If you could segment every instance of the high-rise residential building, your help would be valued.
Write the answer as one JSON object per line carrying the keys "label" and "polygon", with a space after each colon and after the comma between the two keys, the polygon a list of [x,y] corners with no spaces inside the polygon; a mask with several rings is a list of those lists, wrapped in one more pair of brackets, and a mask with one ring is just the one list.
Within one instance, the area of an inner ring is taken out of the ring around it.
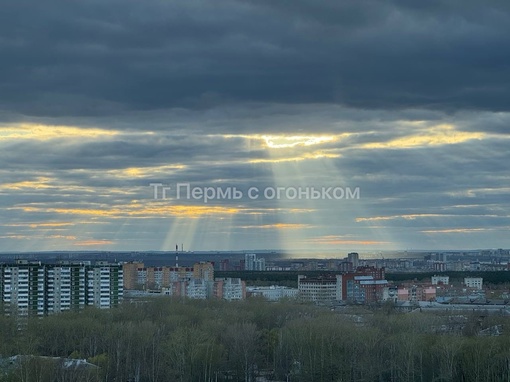
{"label": "high-rise residential building", "polygon": [[247,270],[254,270],[254,264],[256,260],[256,254],[252,253],[254,254],[245,254],[244,269]]}
{"label": "high-rise residential building", "polygon": [[265,258],[258,258],[255,264],[255,270],[260,271],[265,271],[266,267],[265,262]]}
{"label": "high-rise residential building", "polygon": [[353,268],[356,269],[359,265],[359,254],[356,252],[351,252],[353,253],[348,253],[347,260],[347,261],[352,263]]}
{"label": "high-rise residential building", "polygon": [[167,273],[165,273],[164,282],[165,284],[167,281],[172,282],[192,279],[193,277],[193,267],[165,267]]}
{"label": "high-rise residential building", "polygon": [[91,264],[90,262],[78,263],[43,264],[39,262],[20,261],[13,264],[0,264],[0,296],[6,313],[15,313],[21,315],[40,315],[51,314],[69,310],[76,310],[81,309],[88,305],[100,308],[108,308],[118,305],[123,295],[123,274],[121,265],[102,262]]}
{"label": "high-rise residential building", "polygon": [[193,267],[193,278],[196,279],[200,279],[208,281],[213,281],[214,279],[214,267],[212,263],[210,262],[202,262],[198,263],[195,263]]}
{"label": "high-rise residential building", "polygon": [[193,279],[187,282],[186,283],[186,295],[188,298],[197,299],[206,299],[207,297],[207,283],[209,282],[203,279]]}
{"label": "high-rise residential building", "polygon": [[208,284],[213,282],[199,279],[192,279],[186,280],[173,282],[168,286],[162,288],[161,293],[164,295],[175,297],[184,297],[192,299],[206,299],[208,296]]}
{"label": "high-rise residential building", "polygon": [[244,269],[244,270],[253,271],[265,271],[265,259],[263,258],[257,258],[257,255],[253,253],[254,254],[245,254]]}
{"label": "high-rise residential building", "polygon": [[348,261],[341,261],[338,266],[338,270],[345,273],[354,271],[353,270],[353,266],[352,262]]}
{"label": "high-rise residential building", "polygon": [[219,269],[221,270],[219,271],[229,271],[230,269],[229,259],[223,259],[225,260],[221,260]]}
{"label": "high-rise residential building", "polygon": [[37,274],[37,268],[30,266],[25,262],[19,266],[13,265],[2,266],[2,300],[7,313],[17,311],[20,315],[28,314],[28,312],[33,305],[33,301],[37,300],[38,294],[34,295],[29,293],[29,280],[34,277],[34,274]]}
{"label": "high-rise residential building", "polygon": [[246,289],[245,282],[238,278],[227,278],[223,279],[210,280],[200,279],[192,279],[173,282],[167,287],[162,287],[161,294],[168,296],[184,298],[197,299],[216,298],[230,301],[235,300],[242,300],[246,298]]}
{"label": "high-rise residential building", "polygon": [[214,283],[213,295],[217,298],[222,299],[229,301],[238,300],[244,300],[246,297],[246,283],[239,278],[225,278],[223,279],[217,278]]}
{"label": "high-rise residential building", "polygon": [[[132,278],[136,281],[134,289],[142,288],[147,289],[155,289],[160,290],[160,293],[167,296],[197,299],[203,299],[213,297],[229,300],[240,300],[246,298],[246,287],[244,282],[238,278],[214,279],[214,264],[210,262],[195,263],[193,267],[144,267],[142,263],[136,270],[136,276]],[[128,262],[123,269],[132,265]]]}
{"label": "high-rise residential building", "polygon": [[446,271],[447,267],[446,263],[442,262],[436,261],[433,263],[433,267],[434,271],[441,272],[442,272]]}
{"label": "high-rise residential building", "polygon": [[138,268],[144,268],[144,263],[140,262],[129,262],[123,264],[123,271],[124,289],[130,290],[137,289],[138,279]]}
{"label": "high-rise residential building", "polygon": [[102,309],[118,305],[122,298],[123,288],[123,279],[122,268],[120,265],[112,264],[105,262],[97,262],[94,266],[87,268],[87,281],[88,285],[87,290],[88,294],[87,305],[92,305]]}
{"label": "high-rise residential building", "polygon": [[162,267],[144,267],[142,262],[141,266],[136,269],[136,282],[134,286],[130,285],[132,290],[140,288],[147,289],[159,289],[170,286],[174,282],[188,280],[193,278],[193,267],[170,267],[166,266]]}
{"label": "high-rise residential building", "polygon": [[39,266],[38,271],[40,275],[46,273],[46,307],[47,313],[57,313],[63,311],[82,308],[87,304],[86,297],[86,289],[87,269],[81,264],[63,263],[60,265],[49,265],[45,268]]}
{"label": "high-rise residential building", "polygon": [[[342,276],[347,278],[346,282],[345,296],[344,300],[356,303],[373,303],[382,301],[385,288],[388,284],[387,280],[379,280],[370,275],[358,275],[350,274]],[[348,276],[352,275],[352,277]]]}
{"label": "high-rise residential building", "polygon": [[382,301],[384,290],[388,283],[385,279],[385,270],[386,269],[368,266],[358,267],[355,272],[343,274],[341,277],[342,289],[342,300],[358,303],[370,303]]}

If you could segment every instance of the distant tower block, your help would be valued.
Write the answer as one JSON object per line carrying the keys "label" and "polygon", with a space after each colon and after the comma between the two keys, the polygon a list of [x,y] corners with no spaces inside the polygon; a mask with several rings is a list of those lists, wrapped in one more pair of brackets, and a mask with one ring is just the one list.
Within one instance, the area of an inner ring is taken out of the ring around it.
{"label": "distant tower block", "polygon": [[353,253],[348,253],[348,261],[352,263],[354,271],[359,265],[359,254],[355,252],[351,252]]}
{"label": "distant tower block", "polygon": [[265,271],[265,259],[263,258],[257,258],[257,254],[251,253],[253,254],[245,254],[244,269],[244,270],[255,271]]}

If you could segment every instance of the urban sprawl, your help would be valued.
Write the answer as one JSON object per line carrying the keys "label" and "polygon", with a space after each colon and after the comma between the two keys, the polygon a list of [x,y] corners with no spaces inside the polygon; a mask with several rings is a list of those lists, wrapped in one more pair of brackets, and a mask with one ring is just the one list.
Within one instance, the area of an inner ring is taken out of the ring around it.
{"label": "urban sprawl", "polygon": [[[0,290],[3,309],[6,314],[29,315],[45,315],[92,306],[102,309],[114,307],[123,301],[134,302],[150,298],[220,299],[230,301],[257,297],[272,301],[288,299],[330,306],[334,309],[349,305],[393,304],[395,308],[406,310],[473,310],[480,309],[508,314],[507,304],[510,300],[510,292],[506,283],[495,285],[482,277],[485,271],[507,272],[510,268],[508,250],[479,251],[478,256],[465,259],[458,255],[441,252],[424,254],[421,258],[395,259],[362,259],[356,252],[348,253],[345,259],[268,261],[263,257],[254,253],[246,253],[243,258],[215,261],[200,261],[188,266],[179,266],[177,255],[174,265],[147,266],[141,261],[110,262],[102,261],[58,261],[50,263],[23,259],[0,264]],[[283,283],[266,281],[261,275],[285,274],[287,278]],[[392,280],[388,275],[410,275]]]}

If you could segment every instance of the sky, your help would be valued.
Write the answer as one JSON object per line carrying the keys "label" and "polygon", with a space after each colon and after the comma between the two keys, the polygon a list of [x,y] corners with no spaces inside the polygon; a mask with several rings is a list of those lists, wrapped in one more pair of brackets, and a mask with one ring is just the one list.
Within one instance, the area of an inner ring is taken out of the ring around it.
{"label": "sky", "polygon": [[3,0],[0,15],[0,252],[56,250],[174,250],[177,244],[187,250],[278,250],[338,253],[420,249],[447,249],[510,248],[510,5],[509,1],[439,0],[420,1],[376,0],[86,0]]}

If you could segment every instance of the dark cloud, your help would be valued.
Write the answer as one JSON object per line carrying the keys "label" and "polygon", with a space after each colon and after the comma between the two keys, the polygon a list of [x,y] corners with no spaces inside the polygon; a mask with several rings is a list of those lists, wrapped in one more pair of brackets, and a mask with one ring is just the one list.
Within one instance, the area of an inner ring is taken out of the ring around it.
{"label": "dark cloud", "polygon": [[359,108],[403,109],[412,107],[446,110],[508,110],[509,53],[507,36],[510,32],[509,7],[504,2],[444,1],[427,2],[375,1],[221,1],[212,3],[207,1],[102,1],[72,2],[57,0],[52,2],[20,1],[4,1],[0,18],[0,100],[2,109],[31,116],[78,116],[119,115],[131,110],[151,110],[176,108],[203,108],[240,102],[333,103]]}

